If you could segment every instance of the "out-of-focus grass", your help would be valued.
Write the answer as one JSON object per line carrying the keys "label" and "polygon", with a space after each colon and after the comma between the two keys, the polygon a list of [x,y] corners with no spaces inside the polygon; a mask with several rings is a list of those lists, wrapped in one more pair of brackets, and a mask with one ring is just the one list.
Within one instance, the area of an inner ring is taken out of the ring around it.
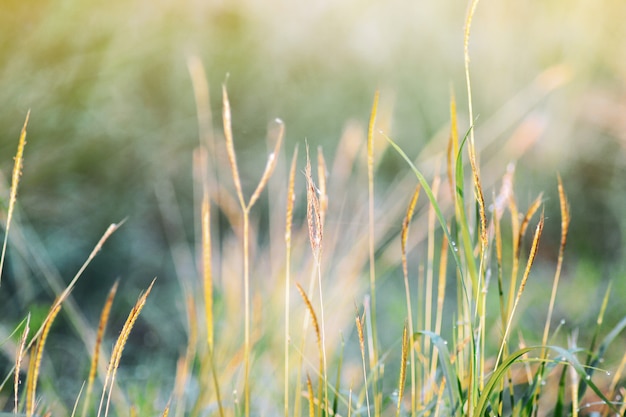
{"label": "out-of-focus grass", "polygon": [[[350,119],[365,120],[373,89],[382,86],[394,117],[389,132],[413,156],[420,150],[425,161],[441,149],[436,140],[447,134],[449,88],[463,101],[462,33],[465,5],[446,0],[408,4],[399,0],[366,5],[356,1],[323,1],[312,4],[243,1],[239,2],[113,1],[94,5],[74,0],[30,3],[10,0],[3,3],[0,18],[0,104],[0,152],[12,156],[19,123],[28,109],[32,110],[19,217],[31,249],[41,239],[37,257],[48,256],[63,277],[71,276],[105,225],[129,216],[128,222],[89,271],[89,280],[77,289],[85,297],[103,294],[116,277],[130,288],[144,288],[135,278],[157,275],[174,288],[173,269],[155,189],[165,193],[172,187],[183,217],[183,229],[193,236],[191,153],[197,142],[194,101],[186,59],[196,54],[205,65],[210,86],[216,87],[228,77],[243,185],[248,196],[264,161],[254,157],[267,146],[264,140],[266,122],[278,116],[287,124],[286,150],[307,138],[312,145],[324,144],[327,155],[333,155],[345,123]],[[601,298],[604,288],[602,277],[624,271],[624,232],[626,127],[622,121],[626,105],[626,29],[622,23],[626,10],[624,2],[583,0],[482,3],[476,15],[470,48],[477,133],[485,147],[480,152],[486,177],[496,178],[501,165],[487,165],[505,143],[513,143],[503,159],[516,155],[515,147],[531,146],[518,163],[518,195],[527,205],[539,190],[551,189],[554,171],[560,171],[569,190],[575,224],[570,233],[571,262],[564,281],[566,293],[582,305],[587,297]],[[41,283],[41,270],[30,268],[32,258],[11,251],[0,302],[21,307],[50,296],[49,284]],[[182,320],[167,321],[175,309],[166,290],[154,289],[152,296],[161,309],[145,310],[150,322],[165,323],[160,331],[139,322],[140,344],[168,346],[174,352]],[[379,179],[393,180],[400,170],[395,159],[383,158]],[[558,250],[558,229],[546,225],[544,250]],[[593,319],[596,313],[578,310],[562,312],[582,321]],[[547,200],[547,215],[558,216],[558,202]],[[586,277],[589,291],[566,285]],[[221,108],[220,96],[213,92],[213,110]],[[3,172],[9,172],[9,158],[0,158]],[[550,83],[563,83],[553,91]]]}

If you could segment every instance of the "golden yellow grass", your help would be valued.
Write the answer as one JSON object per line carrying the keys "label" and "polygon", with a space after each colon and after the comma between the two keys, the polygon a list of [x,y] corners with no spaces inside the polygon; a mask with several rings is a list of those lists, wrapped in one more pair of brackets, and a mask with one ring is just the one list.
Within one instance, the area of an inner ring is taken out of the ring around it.
{"label": "golden yellow grass", "polygon": [[97,415],[98,417],[102,414],[105,397],[107,398],[106,404],[104,410],[104,417],[108,416],[109,408],[114,384],[117,372],[121,359],[124,348],[133,327],[141,311],[145,305],[148,296],[153,288],[156,278],[155,278],[143,294],[141,294],[128,316],[117,339],[112,351],[105,379]]}
{"label": "golden yellow grass", "polygon": [[100,356],[101,345],[108,322],[114,299],[117,292],[119,281],[116,281],[112,288],[110,290],[101,313],[97,332],[96,341],[92,357],[87,383],[87,388],[85,394],[85,398],[82,411],[82,417],[87,415],[96,374]]}
{"label": "golden yellow grass", "polygon": [[18,186],[22,171],[24,150],[26,142],[26,129],[30,115],[30,111],[28,111],[19,139],[17,151],[14,160],[14,167],[12,173],[11,186],[11,190],[9,198],[9,205],[7,213],[4,241],[3,242],[2,252],[0,256],[0,284],[1,284],[7,247],[9,232],[15,208]]}

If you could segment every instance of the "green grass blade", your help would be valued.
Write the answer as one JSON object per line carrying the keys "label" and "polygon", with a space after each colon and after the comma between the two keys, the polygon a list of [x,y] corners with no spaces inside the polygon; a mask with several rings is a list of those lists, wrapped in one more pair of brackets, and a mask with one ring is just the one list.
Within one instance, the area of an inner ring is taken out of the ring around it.
{"label": "green grass blade", "polygon": [[494,389],[501,381],[505,377],[508,370],[520,357],[533,349],[532,347],[528,347],[519,350],[513,353],[503,361],[501,365],[496,369],[487,382],[483,391],[480,395],[477,405],[474,412],[474,417],[480,417],[485,415],[489,403],[489,399]]}
{"label": "green grass blade", "polygon": [[471,237],[469,232],[467,216],[465,209],[464,174],[462,152],[465,145],[469,137],[472,127],[470,127],[459,146],[459,149],[456,157],[455,176],[455,209],[458,217],[459,227],[469,273],[474,288],[475,290],[478,283],[476,264],[473,253],[473,246]]}
{"label": "green grass blade", "polygon": [[428,336],[439,351],[439,360],[442,372],[446,380],[446,389],[450,402],[450,416],[454,415],[457,411],[461,410],[462,398],[459,382],[451,361],[450,354],[447,347],[447,342],[442,337],[431,331],[418,331],[413,335],[421,335]]}
{"label": "green grass blade", "polygon": [[381,132],[381,133],[391,145],[408,164],[422,186],[427,196],[435,211],[438,220],[448,240],[449,245],[458,270],[462,278],[464,276],[463,265],[458,255],[458,249],[456,243],[447,227],[447,223],[445,219],[427,180],[423,175],[416,167],[411,160],[401,148],[390,138],[385,134]]}
{"label": "green grass blade", "polygon": [[[586,374],[589,378],[593,375],[594,370],[595,370],[603,358],[609,346],[613,341],[623,330],[626,326],[626,317],[624,317],[611,331],[603,340],[598,349],[597,353],[593,355],[593,360],[588,363],[588,370]],[[579,390],[578,394],[580,399],[583,396],[587,386],[588,381],[586,378],[582,378],[580,383]]]}
{"label": "green grass blade", "polygon": [[[564,361],[570,364],[576,371],[581,378],[585,380],[587,384],[601,400],[617,414],[619,414],[618,410],[615,406],[604,394],[591,379],[587,374],[584,367],[572,352],[566,349],[556,346],[548,346],[547,348],[552,350],[558,353],[562,357]],[[625,321],[625,319],[621,321]]]}
{"label": "green grass blade", "polygon": [[554,411],[554,417],[563,417],[567,414],[565,410],[565,389],[566,383],[565,385],[567,371],[567,367],[565,367],[562,372],[560,377],[557,398],[557,400]]}

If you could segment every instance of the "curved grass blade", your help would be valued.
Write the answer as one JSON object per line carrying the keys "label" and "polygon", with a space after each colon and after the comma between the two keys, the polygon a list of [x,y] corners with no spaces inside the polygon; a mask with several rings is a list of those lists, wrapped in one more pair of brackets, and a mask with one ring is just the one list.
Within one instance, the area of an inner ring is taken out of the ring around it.
{"label": "curved grass blade", "polygon": [[461,391],[457,377],[452,365],[450,354],[447,347],[447,342],[442,337],[435,333],[430,331],[418,331],[413,335],[421,335],[428,336],[439,351],[439,359],[441,366],[442,372],[446,380],[446,389],[450,402],[450,411],[449,415],[454,415],[457,410],[460,410],[462,401]]}
{"label": "curved grass blade", "polygon": [[586,383],[594,392],[614,413],[619,414],[619,411],[615,406],[595,384],[585,370],[585,368],[571,351],[557,346],[548,346],[547,348],[557,352],[561,356],[563,360],[571,365],[579,376],[586,381]]}
{"label": "curved grass blade", "polygon": [[586,374],[588,378],[583,378],[581,381],[578,394],[580,399],[585,391],[589,380],[587,379],[592,377],[594,371],[603,358],[605,353],[609,346],[613,341],[622,331],[626,326],[626,317],[619,322],[603,340],[598,349],[597,353],[593,359],[588,365],[588,370]]}
{"label": "curved grass blade", "polygon": [[416,176],[421,185],[427,195],[430,202],[433,206],[438,220],[448,241],[454,259],[461,278],[464,276],[463,270],[463,266],[457,252],[456,244],[449,230],[445,219],[427,180],[401,148],[389,137],[385,134],[381,132],[384,137],[407,163]]}
{"label": "curved grass blade", "polygon": [[532,346],[518,350],[505,359],[500,366],[496,369],[487,382],[484,389],[479,398],[475,409],[474,416],[477,417],[485,415],[486,410],[489,403],[489,398],[494,388],[501,383],[502,378],[504,378],[510,367],[523,355],[534,349]]}

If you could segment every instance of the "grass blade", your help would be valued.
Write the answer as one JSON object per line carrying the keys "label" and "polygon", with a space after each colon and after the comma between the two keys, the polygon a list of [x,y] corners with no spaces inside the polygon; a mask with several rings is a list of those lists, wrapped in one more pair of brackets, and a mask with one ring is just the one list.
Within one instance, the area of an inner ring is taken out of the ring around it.
{"label": "grass blade", "polygon": [[424,335],[429,337],[438,351],[439,360],[445,380],[445,387],[450,403],[449,415],[451,416],[456,414],[460,409],[462,405],[462,398],[458,380],[452,364],[449,351],[447,347],[447,342],[440,336],[430,331],[418,331],[413,335]]}
{"label": "grass blade", "polygon": [[427,195],[430,202],[433,206],[438,220],[448,241],[454,259],[459,273],[463,277],[464,275],[464,267],[458,255],[458,250],[450,232],[446,221],[434,195],[426,179],[421,172],[417,169],[413,163],[403,150],[390,138],[386,134],[382,133],[392,146],[398,153],[408,164],[416,176],[424,191]]}

